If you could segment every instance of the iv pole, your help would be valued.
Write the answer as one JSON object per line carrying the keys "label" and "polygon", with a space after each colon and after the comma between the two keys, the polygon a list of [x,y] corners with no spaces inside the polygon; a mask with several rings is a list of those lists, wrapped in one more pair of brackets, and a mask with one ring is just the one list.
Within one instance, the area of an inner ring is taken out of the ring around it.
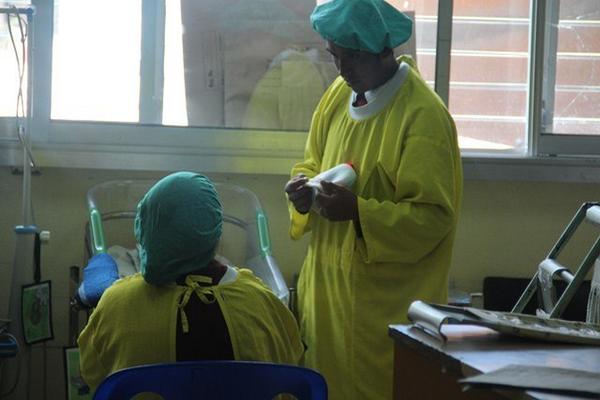
{"label": "iv pole", "polygon": [[[33,221],[31,198],[31,177],[33,158],[31,154],[30,132],[32,116],[33,78],[33,39],[34,33],[33,16],[36,9],[30,5],[8,5],[0,3],[0,14],[16,15],[19,19],[23,14],[27,19],[27,49],[26,53],[27,79],[27,99],[26,103],[24,124],[17,112],[16,120],[18,137],[23,148],[22,214],[22,225],[15,226],[16,240],[9,305],[10,331],[17,339],[19,343],[19,352],[15,358],[4,361],[1,390],[0,394],[7,395],[9,399],[24,399],[29,398],[29,394],[27,384],[29,380],[30,348],[24,343],[21,310],[21,287],[34,281],[33,252],[35,235],[38,230]],[[10,16],[7,20],[10,25]]]}

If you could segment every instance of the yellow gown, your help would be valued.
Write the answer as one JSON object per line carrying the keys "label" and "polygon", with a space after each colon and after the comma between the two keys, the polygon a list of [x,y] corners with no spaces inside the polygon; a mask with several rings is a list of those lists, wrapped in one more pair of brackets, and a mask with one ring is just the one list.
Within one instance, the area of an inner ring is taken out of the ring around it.
{"label": "yellow gown", "polygon": [[[291,221],[290,234],[295,240],[311,230],[311,239],[298,284],[300,327],[306,346],[305,365],[316,369],[326,376],[331,399],[390,399],[392,395],[392,374],[393,344],[387,333],[389,324],[407,322],[407,308],[414,299],[442,303],[447,301],[448,275],[462,194],[462,169],[455,125],[445,106],[420,76],[416,68],[411,67],[403,84],[386,106],[373,116],[358,121],[350,118],[348,109],[351,90],[340,77],[328,88],[315,111],[305,151],[305,160],[293,167],[292,176],[302,172],[309,178],[342,162],[353,161],[358,177],[353,191],[358,195],[358,208],[363,237],[359,237],[352,222],[330,222],[312,211],[305,215],[298,214],[290,205]],[[399,60],[412,65],[412,60],[401,56]]]}
{"label": "yellow gown", "polygon": [[[177,285],[154,286],[146,283],[139,273],[117,281],[105,292],[78,339],[81,375],[88,385],[94,390],[105,377],[116,370],[138,365],[176,361],[176,328],[178,307],[186,295],[195,296],[195,291],[190,293],[189,286]],[[228,329],[235,359],[265,361],[289,364],[298,364],[304,350],[294,317],[284,304],[248,269],[239,269],[236,281],[200,288],[201,295],[210,295],[218,302]],[[203,276],[187,276],[193,280],[201,283]]]}

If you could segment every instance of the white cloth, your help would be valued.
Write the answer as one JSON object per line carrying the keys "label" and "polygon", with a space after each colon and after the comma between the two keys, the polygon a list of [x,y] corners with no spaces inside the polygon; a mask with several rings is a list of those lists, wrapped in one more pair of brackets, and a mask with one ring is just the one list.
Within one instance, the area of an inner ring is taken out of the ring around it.
{"label": "white cloth", "polygon": [[112,245],[106,252],[114,259],[117,264],[118,268],[119,278],[122,278],[126,276],[132,275],[140,271],[140,267],[138,251],[137,249],[130,249],[117,245]]}
{"label": "white cloth", "polygon": [[394,76],[382,85],[372,90],[366,91],[364,94],[368,103],[365,105],[358,107],[354,107],[353,104],[356,100],[357,93],[353,91],[349,101],[349,113],[352,119],[357,120],[362,120],[374,115],[384,108],[394,97],[397,92],[402,86],[409,70],[409,66],[405,63],[401,62]]}
{"label": "white cloth", "polygon": [[220,285],[222,284],[226,284],[234,282],[237,279],[238,275],[238,271],[234,268],[230,266],[227,266],[227,270],[226,272],[220,280],[218,284]]}

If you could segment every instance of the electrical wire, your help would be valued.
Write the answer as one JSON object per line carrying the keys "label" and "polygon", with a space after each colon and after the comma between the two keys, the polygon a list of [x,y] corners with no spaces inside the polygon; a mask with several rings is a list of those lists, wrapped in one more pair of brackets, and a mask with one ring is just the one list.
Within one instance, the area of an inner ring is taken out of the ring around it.
{"label": "electrical wire", "polygon": [[[27,22],[18,14],[17,9],[14,5],[10,8],[14,9],[14,14],[17,20],[19,26],[22,60],[19,54],[12,29],[11,22],[11,13],[7,13],[7,25],[13,50],[15,55],[17,66],[19,82],[18,88],[16,114],[16,124],[17,136],[21,144],[26,151],[29,163],[32,168],[35,168],[35,161],[32,153],[30,144],[25,137],[25,129],[23,121],[26,115],[24,98],[23,93],[23,83],[27,61],[26,43],[29,36],[29,31]],[[35,220],[33,210],[33,205],[31,202],[29,206],[32,219],[32,223],[35,224]]]}
{"label": "electrical wire", "polygon": [[[18,77],[18,90],[16,104],[16,116],[15,120],[16,126],[17,136],[27,155],[28,161],[33,169],[35,165],[30,145],[25,136],[25,131],[24,120],[26,116],[25,103],[23,92],[23,83],[27,61],[27,55],[26,44],[29,34],[27,21],[24,20],[20,15],[17,8],[13,4],[12,8],[17,19],[20,34],[21,50],[21,57],[19,54],[15,40],[11,23],[11,15],[14,13],[7,13],[7,25],[13,50],[16,58]],[[0,393],[0,399],[8,396],[15,392],[21,378],[21,367],[23,354],[18,339],[13,335],[5,332],[1,333],[11,338],[15,341],[17,348],[17,354],[16,358],[17,364],[15,380],[9,390],[4,393]],[[27,387],[29,384],[30,374],[27,374]],[[27,389],[27,398],[30,399],[29,387]],[[44,366],[44,383],[46,379],[45,364]],[[28,351],[28,359],[31,364],[31,358]],[[26,111],[31,114],[31,109]],[[31,202],[28,207],[32,208]],[[4,368],[4,362],[1,367]]]}
{"label": "electrical wire", "polygon": [[47,344],[45,341],[43,344],[43,371],[44,369],[43,378],[43,399],[46,400],[47,398],[48,387],[47,376],[47,367],[48,369],[47,360]]}
{"label": "electrical wire", "polygon": [[[16,6],[11,6],[15,11],[15,15],[17,19],[21,36],[21,52],[23,59],[22,63],[19,56],[15,42],[10,21],[11,13],[6,14],[7,16],[8,28],[14,52],[17,60],[17,64],[19,81],[19,89],[17,99],[17,117],[25,117],[25,110],[22,87],[27,59],[26,58],[26,40],[28,35],[27,24],[17,12]],[[19,115],[19,110],[22,112]]]}
{"label": "electrical wire", "polygon": [[[16,389],[18,385],[20,379],[21,365],[21,347],[16,337],[9,333],[5,332],[1,334],[10,338],[15,341],[17,348],[17,354],[16,358],[17,362],[17,369],[15,381],[11,387],[4,393],[0,393],[0,399],[10,396]],[[5,364],[2,362],[1,367],[3,368]]]}
{"label": "electrical wire", "polygon": [[21,57],[19,54],[15,40],[11,24],[11,13],[7,13],[7,25],[12,46],[15,56],[17,64],[19,83],[18,88],[16,110],[16,124],[17,136],[27,153],[30,165],[35,169],[35,164],[30,145],[26,140],[24,134],[24,127],[23,120],[26,114],[25,107],[25,103],[23,93],[23,83],[27,61],[27,57],[26,44],[29,34],[27,22],[18,13],[17,7],[13,5],[14,12],[19,26],[21,47]]}

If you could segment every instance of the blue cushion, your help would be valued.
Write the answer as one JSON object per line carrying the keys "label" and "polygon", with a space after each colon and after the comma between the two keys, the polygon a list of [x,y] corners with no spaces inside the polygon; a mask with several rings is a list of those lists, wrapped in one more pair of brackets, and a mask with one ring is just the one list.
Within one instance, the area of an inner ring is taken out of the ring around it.
{"label": "blue cushion", "polygon": [[100,253],[91,258],[83,273],[84,278],[78,290],[79,297],[84,305],[91,307],[96,306],[104,291],[114,283],[119,278],[118,271],[118,267],[114,259],[109,255],[105,253]]}

